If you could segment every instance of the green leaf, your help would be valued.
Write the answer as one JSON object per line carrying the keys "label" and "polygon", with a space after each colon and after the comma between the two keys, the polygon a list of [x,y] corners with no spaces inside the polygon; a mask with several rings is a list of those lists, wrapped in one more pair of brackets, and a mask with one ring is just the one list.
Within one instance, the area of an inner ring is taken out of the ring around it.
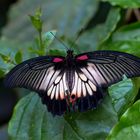
{"label": "green leaf", "polygon": [[41,18],[42,14],[41,8],[38,8],[35,12],[35,17],[39,19]]}
{"label": "green leaf", "polygon": [[41,9],[39,9],[41,8],[37,9],[34,16],[30,15],[30,20],[31,18],[32,23],[34,26],[38,31],[39,32],[43,31],[42,30],[42,25],[43,23],[41,19],[42,12],[41,14]]}
{"label": "green leaf", "polygon": [[106,43],[99,47],[102,48],[103,50],[107,49],[105,50],[113,50],[125,52],[139,56],[140,56],[140,44],[139,46],[140,42],[140,23],[139,22],[135,23],[122,27],[115,32],[113,34],[111,38]]}
{"label": "green leaf", "polygon": [[27,139],[34,140],[72,140],[70,139],[79,140],[83,139],[88,140],[103,140],[107,136],[111,129],[117,121],[117,116],[112,107],[111,101],[110,100],[108,96],[105,97],[103,101],[96,110],[89,111],[82,113],[75,112],[67,114],[63,116],[57,116],[53,117],[51,114],[47,112],[47,110],[46,106],[41,103],[39,96],[35,93],[32,93],[21,99],[17,105],[16,105],[13,116],[9,124],[8,132],[12,140],[29,140]]}
{"label": "green leaf", "polygon": [[119,123],[117,124],[116,125],[111,131],[107,139],[108,140],[125,140],[123,139],[132,140],[139,140],[140,138],[140,132],[139,134],[140,128],[140,100],[137,101],[137,102],[124,113],[120,119]]}
{"label": "green leaf", "polygon": [[43,34],[43,41],[46,41],[47,43],[47,46],[50,46],[48,44],[51,44],[47,42],[51,42],[54,40],[56,34],[56,30],[52,30],[52,31],[47,32]]}
{"label": "green leaf", "polygon": [[121,29],[119,29],[113,34],[112,39],[114,41],[136,41],[140,42],[140,22],[135,22],[137,23],[133,23],[120,28]]}
{"label": "green leaf", "polygon": [[[42,38],[43,40],[43,44],[46,49],[48,48],[53,41],[56,35],[56,30],[51,30],[53,31],[49,31],[43,34]],[[46,51],[47,53],[47,50]]]}
{"label": "green leaf", "polygon": [[0,41],[0,69],[6,73],[10,71],[9,70],[15,66],[15,56],[19,49],[22,54],[23,60],[26,60],[36,55],[29,53],[28,48],[31,45],[29,44],[24,44],[24,43],[22,44],[18,42],[17,42],[14,40],[7,40],[6,38],[2,38]]}
{"label": "green leaf", "polygon": [[104,24],[103,25],[99,25],[96,30],[96,31],[98,38],[98,39],[100,43],[98,44],[101,44],[107,40],[112,34],[113,32],[116,28],[121,18],[121,9],[119,8],[112,8],[109,13],[107,18]]}
{"label": "green leaf", "polygon": [[118,114],[118,116],[121,116],[128,107],[132,105],[135,99],[135,98],[137,95],[139,89],[136,85],[135,86],[136,82],[135,80],[135,84],[133,83],[131,79],[127,79],[125,76],[124,79],[118,83],[113,85],[109,87],[108,92],[109,90],[109,95],[111,96],[114,107],[114,108]]}
{"label": "green leaf", "polygon": [[66,55],[65,51],[62,51],[54,49],[52,50],[51,48],[48,53],[48,54],[54,56],[52,55],[56,56],[55,55],[65,56]]}
{"label": "green leaf", "polygon": [[112,8],[109,13],[107,18],[104,24],[99,25],[94,28],[90,30],[89,30],[82,35],[79,39],[78,42],[79,47],[80,45],[80,50],[85,51],[92,51],[98,49],[100,49],[100,45],[106,41],[111,35],[114,30],[116,29],[117,25],[120,20],[121,15],[120,12],[120,8]]}
{"label": "green leaf", "polygon": [[5,63],[9,63],[11,59],[9,55],[5,55],[1,53],[0,54],[1,59],[2,58]]}
{"label": "green leaf", "polygon": [[5,72],[1,67],[0,69],[0,78],[4,77],[5,73]]}
{"label": "green leaf", "polygon": [[42,30],[42,21],[39,19],[33,16],[30,16],[30,18],[32,22],[32,23],[37,30],[40,31]]}
{"label": "green leaf", "polygon": [[101,1],[106,1],[110,2],[113,6],[117,6],[115,5],[120,6],[124,8],[139,8],[140,6],[140,1],[138,0],[103,0]]}
{"label": "green leaf", "polygon": [[18,51],[15,56],[15,60],[17,64],[21,63],[22,61],[22,55],[21,51]]}
{"label": "green leaf", "polygon": [[[34,44],[33,46],[29,48],[29,52],[34,53],[32,54],[37,54],[38,56],[42,56],[48,54],[49,50],[50,48],[51,50],[51,47],[49,48],[50,45],[53,41],[55,37],[56,33],[56,31],[55,30],[49,31],[43,34],[42,37],[41,42],[42,40],[42,45],[40,48],[40,39],[38,38],[36,38],[35,46]],[[36,44],[37,47],[35,47]]]}

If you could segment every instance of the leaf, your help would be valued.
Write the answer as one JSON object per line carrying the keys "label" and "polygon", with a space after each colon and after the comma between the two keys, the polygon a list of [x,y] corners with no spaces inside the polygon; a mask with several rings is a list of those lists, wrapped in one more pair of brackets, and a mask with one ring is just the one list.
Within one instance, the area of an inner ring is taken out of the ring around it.
{"label": "leaf", "polygon": [[135,23],[130,24],[123,27],[122,27],[115,32],[112,37],[112,40],[115,41],[140,41],[140,30],[139,26],[140,28],[140,23],[139,22],[135,22]]}
{"label": "leaf", "polygon": [[106,1],[110,2],[113,6],[120,6],[124,8],[139,8],[140,6],[140,1],[138,0],[103,0],[101,1]]}
{"label": "leaf", "polygon": [[[51,30],[53,31],[49,31],[45,33],[44,32],[42,39],[43,37],[43,43],[45,48],[49,47],[50,45],[53,41],[56,35],[56,30]],[[46,51],[47,53],[47,50]]]}
{"label": "leaf", "polygon": [[63,51],[57,50],[52,49],[54,50],[50,49],[48,53],[50,55],[55,55],[53,56],[57,55],[61,56],[65,56],[67,54]]}
{"label": "leaf", "polygon": [[[48,54],[50,48],[49,47],[50,45],[53,41],[55,37],[56,31],[55,30],[49,31],[43,34],[42,37],[41,41],[42,43],[40,47],[40,38],[36,38],[35,43],[36,44],[31,46],[33,47],[29,47],[29,50],[28,48],[29,52],[30,52],[34,54],[37,54],[39,56],[43,56],[47,54]],[[36,46],[38,47],[35,47]]]}
{"label": "leaf", "polygon": [[116,125],[111,131],[107,139],[108,140],[121,140],[125,139],[130,140],[139,140],[140,138],[140,132],[139,134],[140,126],[140,100],[138,100],[135,104],[130,107],[122,116],[120,119],[120,120]]}
{"label": "leaf", "polygon": [[73,0],[69,1],[61,0],[58,1],[54,0],[40,0],[42,1],[34,0],[25,0],[23,1],[19,1],[14,5],[9,13],[10,13],[10,21],[3,31],[3,35],[9,39],[15,39],[15,35],[17,40],[23,43],[30,41],[36,34],[30,23],[28,19],[27,14],[33,14],[34,10],[39,5],[43,6],[42,7],[42,11],[43,15],[42,16],[44,28],[43,31],[45,32],[54,29],[58,31],[60,37],[64,35],[70,38],[75,38],[75,36],[77,36],[78,31],[79,31],[85,26],[86,26],[89,21],[95,13],[98,7],[99,1],[97,0],[85,0],[87,1],[79,0],[77,1]]}
{"label": "leaf", "polygon": [[101,49],[100,48],[99,44],[100,45],[110,37],[112,33],[116,28],[118,23],[120,20],[121,15],[120,12],[120,8],[112,8],[109,13],[107,18],[104,24],[99,25],[92,29],[86,32],[79,38],[78,45],[80,46],[80,50],[84,51],[82,52],[86,51],[89,52],[87,51],[92,51],[97,49]]}
{"label": "leaf", "polygon": [[41,8],[39,8],[35,11],[35,15],[33,16],[31,15],[29,16],[32,22],[32,23],[34,26],[38,31],[39,32],[40,32],[42,31],[42,27],[43,23],[41,19],[42,13]]}
{"label": "leaf", "polygon": [[27,49],[29,44],[23,44],[19,43],[14,40],[7,40],[6,38],[2,38],[0,41],[0,55],[1,53],[0,58],[0,69],[6,73],[10,71],[9,70],[15,66],[14,60],[15,62],[15,56],[19,49],[22,54],[23,60],[29,59],[30,58],[34,56],[35,55],[33,55],[27,51],[29,49]]}
{"label": "leaf", "polygon": [[137,95],[139,89],[140,88],[136,86],[136,80],[134,84],[134,81],[133,83],[131,79],[127,79],[125,76],[124,79],[118,83],[113,85],[108,88],[109,96],[110,94],[114,107],[114,108],[118,114],[118,116],[121,116],[128,107],[132,105],[135,99],[135,98]]}
{"label": "leaf", "polygon": [[0,78],[4,77],[5,73],[4,69],[3,71],[1,67],[0,69]]}
{"label": "leaf", "polygon": [[117,116],[112,107],[112,105],[108,96],[106,96],[102,103],[99,105],[98,109],[81,113],[76,112],[67,114],[63,116],[57,116],[53,117],[51,114],[47,112],[47,108],[41,103],[40,99],[36,93],[32,93],[21,99],[17,105],[16,105],[13,116],[9,124],[8,132],[12,140],[23,140],[27,139],[34,140],[71,140],[71,139],[78,140],[83,140],[81,139],[88,140],[100,140],[105,139],[105,138],[108,134],[110,130],[117,121]]}
{"label": "leaf", "polygon": [[0,52],[0,56],[6,64],[7,63],[10,61],[10,56],[9,55],[5,55],[1,53]]}
{"label": "leaf", "polygon": [[42,24],[43,24],[41,20],[38,18],[34,16],[30,16],[30,18],[32,22],[32,23],[34,26],[39,32],[42,31]]}
{"label": "leaf", "polygon": [[22,61],[22,55],[21,51],[18,51],[15,56],[15,60],[17,64],[21,63]]}
{"label": "leaf", "polygon": [[106,43],[102,44],[103,45],[99,47],[104,50],[106,49],[107,50],[113,50],[125,52],[139,56],[140,56],[140,44],[139,46],[140,42],[140,23],[138,22],[136,23],[135,23],[122,27],[115,32],[113,34],[111,38]]}
{"label": "leaf", "polygon": [[96,32],[98,36],[99,41],[100,43],[98,44],[101,44],[107,40],[111,36],[113,32],[116,28],[121,18],[121,9],[119,8],[112,8],[109,13],[107,18],[103,26],[102,24],[101,26],[99,25],[96,30]]}

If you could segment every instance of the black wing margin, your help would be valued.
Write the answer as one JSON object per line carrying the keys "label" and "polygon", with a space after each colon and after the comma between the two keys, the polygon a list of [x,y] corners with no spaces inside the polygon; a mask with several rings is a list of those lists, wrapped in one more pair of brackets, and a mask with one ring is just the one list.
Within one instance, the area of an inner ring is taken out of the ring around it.
{"label": "black wing margin", "polygon": [[82,70],[85,75],[99,87],[105,87],[105,88],[123,79],[123,75],[125,75],[129,78],[136,77],[140,76],[140,58],[137,57],[130,54],[121,52],[113,51],[94,51],[96,52],[91,52],[78,55],[77,55],[75,59],[76,59],[79,57],[84,56],[86,55],[88,59],[86,61],[86,66]]}
{"label": "black wing margin", "polygon": [[27,60],[13,68],[6,76],[5,80],[4,81],[5,86],[10,88],[17,87],[22,87],[34,90],[37,90],[38,85],[40,85],[37,83],[40,83],[48,70],[50,68],[54,65],[52,62],[53,57],[41,56],[43,57],[38,57]]}

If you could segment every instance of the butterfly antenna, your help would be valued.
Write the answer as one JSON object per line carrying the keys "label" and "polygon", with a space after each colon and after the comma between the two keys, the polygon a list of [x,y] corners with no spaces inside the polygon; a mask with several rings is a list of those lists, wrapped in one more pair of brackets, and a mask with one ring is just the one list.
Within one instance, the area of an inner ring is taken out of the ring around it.
{"label": "butterfly antenna", "polygon": [[78,33],[76,39],[75,37],[74,43],[73,41],[70,47],[71,48],[72,48],[79,38],[82,33],[83,33],[84,29],[83,27]]}
{"label": "butterfly antenna", "polygon": [[63,40],[61,40],[57,37],[51,32],[50,32],[54,37],[54,38],[60,42],[65,48],[65,49],[69,50],[69,48],[64,44],[65,43],[61,41]]}

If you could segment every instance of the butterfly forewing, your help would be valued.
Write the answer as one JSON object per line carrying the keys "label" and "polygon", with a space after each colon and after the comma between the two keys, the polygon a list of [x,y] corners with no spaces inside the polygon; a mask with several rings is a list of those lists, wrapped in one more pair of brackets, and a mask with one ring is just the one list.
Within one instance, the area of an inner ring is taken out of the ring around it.
{"label": "butterfly forewing", "polygon": [[82,70],[86,75],[89,79],[93,78],[93,80],[98,86],[103,87],[107,87],[123,79],[123,75],[125,75],[129,78],[133,77],[140,76],[140,60],[139,58],[129,54],[125,53],[118,52],[112,51],[94,51],[96,52],[91,52],[83,54],[76,56],[77,62],[78,61],[80,61],[77,58],[87,55],[87,59],[85,60],[81,60],[81,61],[85,61],[87,62],[87,66],[82,69]]}

